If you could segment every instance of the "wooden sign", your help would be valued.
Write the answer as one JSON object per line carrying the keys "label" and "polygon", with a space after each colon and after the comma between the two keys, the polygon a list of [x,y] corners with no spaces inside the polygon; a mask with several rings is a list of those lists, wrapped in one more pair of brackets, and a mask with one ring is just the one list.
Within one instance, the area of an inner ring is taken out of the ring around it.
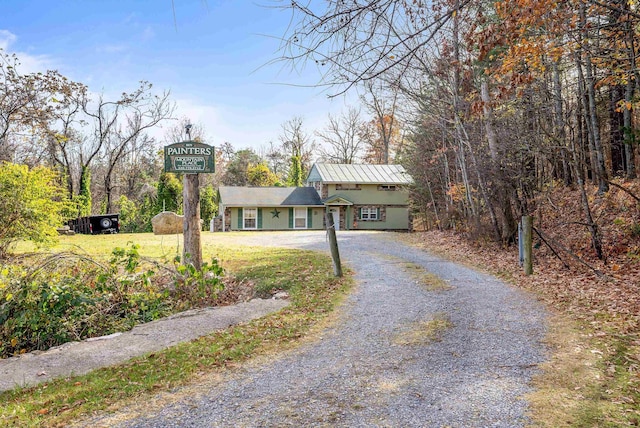
{"label": "wooden sign", "polygon": [[215,173],[215,147],[193,141],[178,142],[164,147],[164,171],[168,172],[192,174],[199,173]]}

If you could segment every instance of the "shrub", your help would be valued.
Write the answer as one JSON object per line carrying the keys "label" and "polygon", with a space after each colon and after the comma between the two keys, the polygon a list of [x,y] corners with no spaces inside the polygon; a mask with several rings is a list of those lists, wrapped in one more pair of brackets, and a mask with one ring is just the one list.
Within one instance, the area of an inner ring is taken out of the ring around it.
{"label": "shrub", "polygon": [[64,189],[57,184],[58,175],[52,170],[44,167],[38,167],[31,169],[27,166],[5,162],[0,165],[0,259],[4,258],[13,244],[20,240],[31,240],[38,244],[54,243],[57,236],[57,228],[63,224],[63,212],[68,212],[70,205]]}
{"label": "shrub", "polygon": [[215,259],[211,264],[205,263],[201,271],[197,271],[191,266],[179,266],[175,270],[157,263],[142,260],[138,252],[138,246],[132,244],[125,248],[115,248],[107,265],[84,256],[71,253],[63,253],[45,256],[32,255],[11,266],[5,266],[0,269],[0,358],[36,350],[43,350],[71,341],[129,330],[138,324],[158,319],[183,309],[214,304],[219,292],[223,289],[222,277],[223,270]]}

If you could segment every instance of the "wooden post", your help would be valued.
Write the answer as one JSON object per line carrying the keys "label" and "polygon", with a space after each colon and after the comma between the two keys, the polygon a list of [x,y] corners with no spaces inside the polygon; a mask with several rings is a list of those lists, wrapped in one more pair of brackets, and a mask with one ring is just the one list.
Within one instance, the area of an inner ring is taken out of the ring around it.
{"label": "wooden post", "polygon": [[199,271],[202,267],[202,263],[200,212],[200,199],[199,178],[198,174],[184,174],[183,183],[184,222],[184,233],[183,264],[191,264]]}
{"label": "wooden post", "polygon": [[526,275],[530,275],[533,273],[532,258],[532,216],[523,216],[522,219],[523,252],[524,266],[524,271]]}
{"label": "wooden post", "polygon": [[334,222],[332,213],[326,210],[325,215],[326,227],[329,239],[330,249],[333,262],[334,274],[337,277],[341,277],[343,276],[338,246]]}

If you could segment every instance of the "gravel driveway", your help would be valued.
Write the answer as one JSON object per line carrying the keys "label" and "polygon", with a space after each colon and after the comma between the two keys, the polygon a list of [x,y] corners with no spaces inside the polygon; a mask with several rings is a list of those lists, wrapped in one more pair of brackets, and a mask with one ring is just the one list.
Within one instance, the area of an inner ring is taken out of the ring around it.
{"label": "gravel driveway", "polygon": [[[119,424],[128,427],[260,427],[312,426],[371,427],[518,427],[527,425],[527,404],[522,398],[529,390],[528,385],[538,363],[544,360],[545,350],[541,343],[545,330],[545,310],[532,297],[492,277],[441,259],[398,242],[395,234],[370,232],[338,232],[341,257],[356,273],[357,287],[347,300],[339,321],[318,339],[265,364],[251,364],[222,376],[220,381],[176,401],[164,397],[170,404],[142,415],[93,420],[92,426]],[[328,251],[325,232],[233,234],[233,242],[254,245],[276,245]],[[442,291],[430,291],[417,281],[414,272],[419,266],[446,280],[452,288]],[[415,331],[435,319],[447,319],[451,324],[437,341],[420,340]]]}

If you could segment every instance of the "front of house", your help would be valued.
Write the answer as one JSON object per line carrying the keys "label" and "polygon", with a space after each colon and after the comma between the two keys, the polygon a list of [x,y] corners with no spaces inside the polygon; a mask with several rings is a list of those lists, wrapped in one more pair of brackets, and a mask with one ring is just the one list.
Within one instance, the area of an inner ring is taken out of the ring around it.
{"label": "front of house", "polygon": [[324,215],[326,211],[332,214],[336,230],[410,230],[411,220],[407,187],[412,181],[401,165],[365,165],[316,163],[310,170],[307,180],[307,187],[243,187],[223,186],[218,189],[219,216],[211,230],[319,230],[325,227]]}
{"label": "front of house", "polygon": [[315,188],[319,194],[327,210],[332,213],[336,230],[410,230],[411,220],[409,205],[409,193],[407,187],[413,181],[401,165],[328,164],[322,163],[316,163],[310,171],[307,180],[307,184]]}

